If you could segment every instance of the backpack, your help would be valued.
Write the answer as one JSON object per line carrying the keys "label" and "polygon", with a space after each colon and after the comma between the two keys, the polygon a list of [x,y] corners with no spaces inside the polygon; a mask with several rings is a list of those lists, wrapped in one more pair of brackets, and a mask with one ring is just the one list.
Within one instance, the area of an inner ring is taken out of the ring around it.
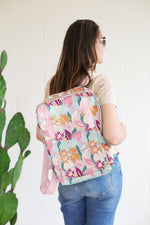
{"label": "backpack", "polygon": [[[43,160],[43,167],[41,185],[42,192],[46,194],[50,182],[48,179],[48,171],[51,167],[53,171],[53,185],[49,188],[49,192],[53,192],[56,186],[57,179],[62,185],[71,185],[101,176],[110,172],[114,164],[113,156],[110,151],[110,146],[103,137],[101,119],[100,107],[96,95],[89,89],[83,86],[78,86],[67,91],[55,94],[49,96],[49,100],[43,102],[36,107],[37,120],[41,133],[45,140],[46,144],[44,154],[45,164]],[[44,179],[44,173],[46,174]]]}

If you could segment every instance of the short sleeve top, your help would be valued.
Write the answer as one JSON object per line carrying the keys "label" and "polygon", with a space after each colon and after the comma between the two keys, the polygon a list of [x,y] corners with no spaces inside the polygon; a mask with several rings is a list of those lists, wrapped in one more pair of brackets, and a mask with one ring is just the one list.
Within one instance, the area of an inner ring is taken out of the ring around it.
{"label": "short sleeve top", "polygon": [[116,96],[114,86],[112,81],[106,76],[102,74],[99,74],[95,76],[92,81],[87,87],[88,88],[94,92],[97,97],[98,100],[100,105],[107,104],[114,104],[117,108]]}

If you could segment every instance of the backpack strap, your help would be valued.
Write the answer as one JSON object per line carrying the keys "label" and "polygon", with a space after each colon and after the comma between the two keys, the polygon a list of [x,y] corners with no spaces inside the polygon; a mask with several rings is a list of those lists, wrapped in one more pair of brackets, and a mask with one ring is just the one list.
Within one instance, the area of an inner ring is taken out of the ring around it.
{"label": "backpack strap", "polygon": [[40,189],[43,194],[48,194],[50,195],[54,193],[56,189],[57,185],[57,181],[58,181],[54,172],[52,172],[52,175],[51,180],[49,180],[48,175],[50,168],[52,171],[52,166],[50,164],[50,160],[48,156],[46,146],[44,146],[43,161],[42,169],[41,182]]}

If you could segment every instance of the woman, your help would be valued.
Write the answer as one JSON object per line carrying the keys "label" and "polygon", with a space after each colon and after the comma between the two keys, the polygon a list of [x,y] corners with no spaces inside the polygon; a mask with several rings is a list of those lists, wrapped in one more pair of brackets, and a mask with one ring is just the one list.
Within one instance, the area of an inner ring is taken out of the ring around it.
{"label": "woman", "polygon": [[[114,156],[114,166],[112,170],[109,174],[90,180],[76,184],[64,186],[60,184],[58,188],[59,194],[59,201],[61,205],[61,210],[64,217],[65,225],[113,225],[116,209],[121,195],[122,187],[122,177],[121,166],[118,157],[118,151],[114,146],[119,144],[126,138],[126,129],[123,123],[120,123],[117,115],[115,95],[114,89],[111,81],[104,75],[95,73],[96,65],[98,63],[102,63],[103,59],[106,42],[106,38],[103,37],[98,25],[94,21],[88,20],[78,20],[71,24],[66,33],[61,54],[56,73],[48,83],[46,91],[45,100],[47,99],[48,95],[65,91],[82,84],[92,90],[96,95],[100,104],[102,120],[103,133],[104,137],[109,144],[112,145],[111,150]],[[45,142],[40,133],[38,126],[37,127],[37,139],[41,141],[45,144]]]}

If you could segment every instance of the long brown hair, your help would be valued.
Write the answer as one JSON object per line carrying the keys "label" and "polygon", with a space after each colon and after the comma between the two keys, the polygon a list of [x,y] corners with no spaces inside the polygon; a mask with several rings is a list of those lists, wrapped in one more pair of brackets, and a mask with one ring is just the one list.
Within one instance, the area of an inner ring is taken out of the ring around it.
{"label": "long brown hair", "polygon": [[70,26],[67,31],[64,39],[62,51],[60,57],[57,68],[56,73],[53,77],[50,83],[50,89],[49,94],[59,93],[60,92],[68,90],[81,84],[84,79],[85,79],[87,75],[89,78],[89,82],[91,82],[91,80],[88,71],[91,70],[91,71],[95,70],[97,59],[95,48],[95,43],[99,33],[100,32],[99,27],[94,21],[90,20],[78,20],[73,23]]}

